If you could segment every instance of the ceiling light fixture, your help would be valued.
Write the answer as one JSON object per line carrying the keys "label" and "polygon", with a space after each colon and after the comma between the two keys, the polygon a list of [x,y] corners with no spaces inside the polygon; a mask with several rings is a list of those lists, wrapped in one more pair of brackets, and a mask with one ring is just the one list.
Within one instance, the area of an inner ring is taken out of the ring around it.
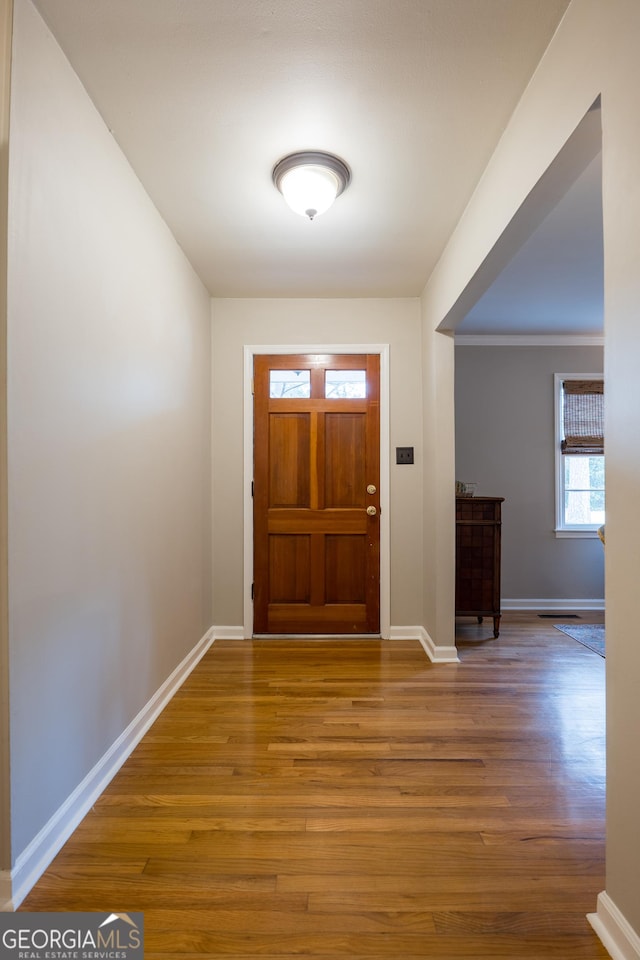
{"label": "ceiling light fixture", "polygon": [[336,156],[328,153],[315,151],[305,151],[291,154],[281,159],[275,166],[272,173],[273,182],[291,209],[295,212],[312,220],[326,211],[346,188],[351,180],[351,171],[345,162]]}

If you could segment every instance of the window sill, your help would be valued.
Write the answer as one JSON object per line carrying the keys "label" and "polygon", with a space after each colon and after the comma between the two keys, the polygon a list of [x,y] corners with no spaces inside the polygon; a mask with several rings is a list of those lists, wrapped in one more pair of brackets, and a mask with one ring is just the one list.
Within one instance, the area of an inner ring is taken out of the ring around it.
{"label": "window sill", "polygon": [[566,538],[589,539],[598,539],[598,535],[597,528],[581,529],[562,529],[556,528],[554,532],[556,538]]}

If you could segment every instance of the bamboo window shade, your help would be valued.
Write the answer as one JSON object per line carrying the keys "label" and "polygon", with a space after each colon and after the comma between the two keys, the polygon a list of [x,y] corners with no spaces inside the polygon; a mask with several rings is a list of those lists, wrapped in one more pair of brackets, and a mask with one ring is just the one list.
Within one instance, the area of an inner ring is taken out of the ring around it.
{"label": "bamboo window shade", "polygon": [[563,454],[578,454],[591,455],[604,453],[604,384],[602,380],[563,380],[563,427],[564,437],[561,446]]}

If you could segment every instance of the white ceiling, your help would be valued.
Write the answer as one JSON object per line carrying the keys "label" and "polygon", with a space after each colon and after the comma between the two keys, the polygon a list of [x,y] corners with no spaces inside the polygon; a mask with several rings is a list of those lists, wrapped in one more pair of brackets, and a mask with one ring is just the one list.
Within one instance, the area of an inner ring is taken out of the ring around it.
{"label": "white ceiling", "polygon": [[[213,297],[406,297],[420,294],[518,101],[567,6],[569,0],[36,0],[36,4],[147,190]],[[353,183],[327,214],[310,222],[290,212],[270,181],[273,164],[285,154],[305,148],[336,152],[352,166]],[[493,293],[468,322],[502,331],[507,322]],[[512,261],[506,296],[522,295],[526,266]],[[582,201],[592,181],[586,174],[572,215],[580,222]],[[531,307],[537,316],[549,286],[546,276]],[[531,240],[538,271],[544,258]],[[592,227],[577,223],[584,239]],[[529,322],[521,303],[521,323]]]}

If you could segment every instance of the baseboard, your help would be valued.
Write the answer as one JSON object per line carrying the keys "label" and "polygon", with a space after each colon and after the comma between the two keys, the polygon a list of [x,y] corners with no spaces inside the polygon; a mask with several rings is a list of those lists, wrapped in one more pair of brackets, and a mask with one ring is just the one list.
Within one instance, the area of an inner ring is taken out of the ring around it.
{"label": "baseboard", "polygon": [[430,660],[435,663],[455,663],[459,662],[456,645],[446,646],[435,644],[425,628],[419,625],[414,626],[392,626],[390,629],[390,639],[394,640],[405,639],[409,639],[418,640],[422,646]]}
{"label": "baseboard", "polygon": [[587,918],[604,946],[609,953],[613,960],[640,960],[640,937],[628,922],[624,916],[606,892],[601,892],[597,899],[597,913],[589,914]]}
{"label": "baseboard", "polygon": [[214,641],[213,629],[210,629],[187,655],[123,732],[17,859],[11,874],[7,902],[9,911],[17,908],[140,741],[144,735],[186,679]]}
{"label": "baseboard", "polygon": [[211,628],[211,633],[214,639],[219,639],[240,640],[245,639],[245,634],[243,626],[216,625]]}
{"label": "baseboard", "polygon": [[[435,644],[425,629],[419,625],[412,625],[408,626],[391,626],[389,630],[389,640],[402,640],[406,639],[417,640],[421,643],[430,660],[435,663],[444,663],[459,662],[455,645],[443,646]],[[215,626],[210,629],[214,639],[245,639],[244,627],[239,626]],[[296,638],[308,640],[320,639],[320,637],[311,635],[300,635]]]}
{"label": "baseboard", "polygon": [[556,599],[526,598],[522,599],[501,599],[501,612],[514,611],[544,611],[548,612],[601,611],[605,610],[605,599]]}

